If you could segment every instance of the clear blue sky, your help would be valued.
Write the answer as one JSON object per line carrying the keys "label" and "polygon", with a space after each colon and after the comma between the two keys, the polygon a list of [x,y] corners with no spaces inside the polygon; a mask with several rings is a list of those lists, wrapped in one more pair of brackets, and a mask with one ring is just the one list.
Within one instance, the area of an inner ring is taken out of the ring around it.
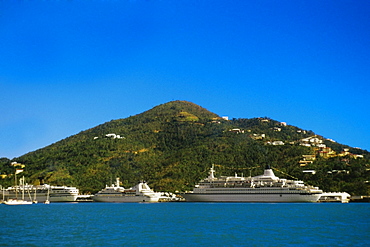
{"label": "clear blue sky", "polygon": [[370,1],[366,0],[306,0],[279,0],[241,1],[162,0],[22,1],[0,1],[0,157],[13,158],[46,146],[65,138],[113,119],[124,118],[141,113],[157,105],[174,100],[186,100],[197,104],[219,115],[237,118],[267,117],[309,130],[343,144],[370,150]]}

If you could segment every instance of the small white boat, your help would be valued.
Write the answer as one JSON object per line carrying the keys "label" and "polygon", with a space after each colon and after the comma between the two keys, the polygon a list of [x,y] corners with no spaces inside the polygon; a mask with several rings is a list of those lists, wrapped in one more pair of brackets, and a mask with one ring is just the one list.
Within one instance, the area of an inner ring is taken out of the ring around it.
{"label": "small white boat", "polygon": [[33,202],[32,201],[28,201],[16,199],[8,199],[8,200],[3,202],[4,204],[9,205],[26,205],[33,204]]}

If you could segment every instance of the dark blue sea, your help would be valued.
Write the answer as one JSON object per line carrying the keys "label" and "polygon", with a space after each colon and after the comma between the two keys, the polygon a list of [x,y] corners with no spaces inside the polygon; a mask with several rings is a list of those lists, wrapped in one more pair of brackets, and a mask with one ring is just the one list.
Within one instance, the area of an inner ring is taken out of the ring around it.
{"label": "dark blue sea", "polygon": [[370,203],[351,203],[345,204],[325,203],[173,203],[52,203],[48,205],[42,204],[12,206],[0,205],[0,246],[302,246],[370,246]]}

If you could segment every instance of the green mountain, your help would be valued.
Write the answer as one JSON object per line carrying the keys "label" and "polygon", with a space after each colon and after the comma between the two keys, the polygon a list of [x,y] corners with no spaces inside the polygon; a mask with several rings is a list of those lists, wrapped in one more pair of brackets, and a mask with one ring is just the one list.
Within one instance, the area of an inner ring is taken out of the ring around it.
{"label": "green mountain", "polygon": [[11,186],[15,167],[11,163],[15,161],[25,165],[23,174],[29,183],[43,183],[76,186],[84,193],[94,193],[114,181],[116,177],[120,177],[124,187],[131,187],[140,180],[146,180],[155,190],[168,191],[188,191],[202,178],[206,177],[210,166],[215,163],[217,175],[231,175],[235,173],[254,176],[262,173],[265,166],[269,165],[276,169],[276,175],[282,177],[292,176],[328,191],[346,191],[353,195],[370,195],[369,187],[366,181],[370,180],[369,170],[370,152],[339,144],[308,131],[267,118],[238,119],[226,120],[193,103],[184,101],[173,101],[156,107],[140,114],[123,119],[113,120],[69,137],[46,147],[26,154],[13,160],[0,158],[1,186]]}

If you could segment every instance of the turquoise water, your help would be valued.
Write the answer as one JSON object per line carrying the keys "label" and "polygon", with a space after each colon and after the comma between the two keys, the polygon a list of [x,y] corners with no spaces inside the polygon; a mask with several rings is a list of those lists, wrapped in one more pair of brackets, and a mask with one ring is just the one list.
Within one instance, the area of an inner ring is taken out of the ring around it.
{"label": "turquoise water", "polygon": [[43,204],[19,206],[0,205],[0,246],[160,246],[199,246],[203,245],[220,246],[336,246],[370,246],[370,203],[351,203],[347,204],[325,203],[281,203],[277,204],[269,203],[120,203],[52,203],[48,205]]}

